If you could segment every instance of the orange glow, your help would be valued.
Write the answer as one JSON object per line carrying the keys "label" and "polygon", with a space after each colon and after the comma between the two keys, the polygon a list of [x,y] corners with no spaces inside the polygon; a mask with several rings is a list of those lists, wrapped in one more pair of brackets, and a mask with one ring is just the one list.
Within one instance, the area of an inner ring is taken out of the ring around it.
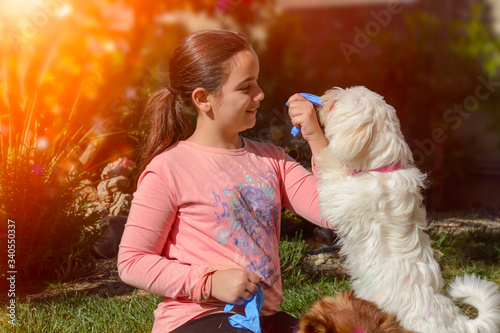
{"label": "orange glow", "polygon": [[24,16],[27,14],[32,12],[38,8],[40,4],[40,0],[5,0],[1,1],[4,14],[9,16],[16,17]]}

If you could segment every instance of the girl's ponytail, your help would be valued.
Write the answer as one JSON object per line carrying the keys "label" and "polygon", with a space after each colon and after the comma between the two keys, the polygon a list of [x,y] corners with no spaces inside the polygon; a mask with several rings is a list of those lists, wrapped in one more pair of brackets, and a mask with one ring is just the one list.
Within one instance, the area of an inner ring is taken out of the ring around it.
{"label": "girl's ponytail", "polygon": [[154,92],[149,98],[146,104],[143,122],[147,134],[141,160],[141,164],[143,168],[157,155],[174,145],[179,141],[187,139],[193,133],[194,129],[193,125],[188,113],[176,100],[176,94],[171,87],[162,88]]}

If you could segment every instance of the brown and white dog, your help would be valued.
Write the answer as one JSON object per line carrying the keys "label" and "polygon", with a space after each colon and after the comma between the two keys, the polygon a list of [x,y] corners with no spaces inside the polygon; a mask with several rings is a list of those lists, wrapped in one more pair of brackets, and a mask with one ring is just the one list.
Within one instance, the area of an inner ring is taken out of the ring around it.
{"label": "brown and white dog", "polygon": [[[434,259],[430,239],[425,230],[427,226],[426,213],[421,192],[424,185],[425,175],[414,165],[411,151],[402,134],[395,109],[386,103],[382,96],[360,86],[347,89],[336,88],[328,91],[321,99],[322,105],[319,110],[319,118],[325,129],[325,134],[329,142],[316,161],[319,167],[319,198],[322,217],[334,226],[341,240],[343,253],[355,296],[373,302],[382,310],[395,315],[402,327],[422,333],[498,333],[500,329],[500,292],[497,284],[472,275],[457,278],[448,288],[448,296],[443,293],[443,280],[438,262]],[[478,316],[471,320],[453,302],[460,299],[478,309]]]}
{"label": "brown and white dog", "polygon": [[396,320],[394,316],[380,310],[375,303],[367,301],[354,297],[352,290],[350,292],[338,294],[335,298],[326,296],[321,299],[312,306],[309,312],[304,315],[300,322],[300,333],[415,333],[415,332],[403,329]]}

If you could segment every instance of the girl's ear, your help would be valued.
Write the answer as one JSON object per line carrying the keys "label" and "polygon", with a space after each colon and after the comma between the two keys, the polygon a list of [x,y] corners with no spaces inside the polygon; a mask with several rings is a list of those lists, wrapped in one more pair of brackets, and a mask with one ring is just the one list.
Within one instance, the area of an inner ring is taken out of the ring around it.
{"label": "girl's ear", "polygon": [[203,88],[199,88],[201,87],[195,89],[192,93],[192,98],[194,103],[197,108],[198,109],[203,112],[208,112],[212,109],[211,102],[208,91]]}

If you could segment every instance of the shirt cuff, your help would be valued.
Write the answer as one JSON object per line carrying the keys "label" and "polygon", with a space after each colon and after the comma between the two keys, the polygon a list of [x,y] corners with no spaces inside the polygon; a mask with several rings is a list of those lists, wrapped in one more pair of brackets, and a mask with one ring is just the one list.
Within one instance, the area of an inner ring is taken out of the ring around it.
{"label": "shirt cuff", "polygon": [[212,280],[212,276],[215,271],[216,270],[214,270],[205,274],[202,279],[201,288],[199,296],[199,299],[193,298],[193,301],[201,302],[202,301],[207,301],[209,300],[211,296]]}
{"label": "shirt cuff", "polygon": [[313,155],[311,158],[311,170],[314,175],[317,176],[318,170],[319,169],[315,162],[314,157]]}

